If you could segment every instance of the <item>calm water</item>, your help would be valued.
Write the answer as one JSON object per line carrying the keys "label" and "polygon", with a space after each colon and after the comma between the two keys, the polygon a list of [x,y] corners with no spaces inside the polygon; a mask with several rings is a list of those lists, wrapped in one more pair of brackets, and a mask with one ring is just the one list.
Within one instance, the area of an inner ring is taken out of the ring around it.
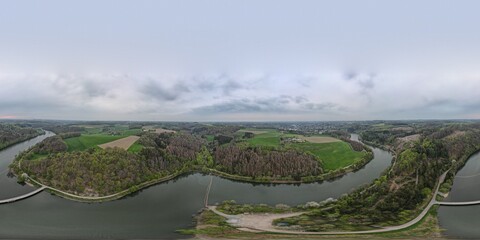
{"label": "calm water", "polygon": [[[461,238],[480,239],[480,205],[474,206],[443,206],[439,208],[438,217],[441,227],[447,230],[443,233],[447,236],[454,238]],[[456,175],[452,189],[449,195],[445,201],[463,201],[480,200],[480,153],[476,153],[470,157],[466,164]]]}
{"label": "calm water", "polygon": [[[157,238],[168,239],[189,238],[185,236],[176,234],[175,230],[192,226],[192,215],[202,208],[204,195],[211,176],[206,176],[199,174],[186,175],[171,181],[153,186],[128,197],[119,200],[103,203],[80,203],[67,200],[43,192],[28,199],[10,204],[0,205],[0,238],[56,238],[60,239],[71,238],[88,238],[92,239],[103,238],[127,238],[146,239]],[[233,199],[240,203],[263,203],[272,204],[283,203],[293,205],[304,203],[308,201],[321,201],[331,197],[336,198],[352,190],[360,185],[368,184],[390,165],[392,156],[387,152],[374,148],[375,158],[361,170],[330,182],[295,185],[255,185],[247,183],[236,182],[213,176],[213,183],[210,195],[210,204],[227,200]],[[0,152],[0,171],[4,171],[18,152],[31,146],[46,136],[42,136]],[[30,191],[31,187],[23,187],[16,183],[15,179],[8,178],[2,174],[0,199]]]}

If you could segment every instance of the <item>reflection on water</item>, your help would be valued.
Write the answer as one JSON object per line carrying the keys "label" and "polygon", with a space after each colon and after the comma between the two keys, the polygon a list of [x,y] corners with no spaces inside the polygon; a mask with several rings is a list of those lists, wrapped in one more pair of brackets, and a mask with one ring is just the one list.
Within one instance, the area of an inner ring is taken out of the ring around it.
{"label": "reflection on water", "polygon": [[[440,226],[447,230],[443,233],[449,237],[458,238],[463,238],[480,239],[480,212],[480,205],[474,206],[442,206],[439,208],[438,215]],[[455,177],[451,192],[445,201],[463,201],[480,200],[480,174],[480,153],[476,153],[470,157],[464,167],[458,172],[456,177]]]}
{"label": "reflection on water", "polygon": [[4,199],[24,194],[29,192],[34,189],[27,185],[22,185],[18,184],[16,178],[9,174],[8,167],[14,159],[17,154],[22,151],[32,146],[46,138],[55,134],[47,131],[45,134],[24,142],[15,145],[1,151],[0,152],[0,199]]}
{"label": "reflection on water", "polygon": [[[102,203],[79,203],[57,197],[44,192],[28,199],[11,204],[0,205],[0,238],[57,238],[61,239],[70,238],[140,238],[144,239],[159,238],[166,238],[175,239],[189,237],[176,234],[175,230],[192,226],[192,215],[198,212],[203,206],[203,198],[211,177],[200,174],[190,174],[181,176],[171,181],[153,186],[118,200]],[[331,197],[336,198],[351,191],[360,185],[368,184],[390,165],[392,156],[387,152],[378,149],[374,149],[375,158],[361,170],[329,182],[296,185],[290,184],[273,185],[269,184],[254,184],[232,181],[213,176],[213,182],[210,194],[210,204],[232,199],[240,203],[261,203],[272,204],[283,203],[293,205],[304,203],[308,201],[321,201]],[[2,190],[2,195],[9,196],[20,194],[29,191],[28,187],[22,187],[14,180],[5,182],[2,177],[2,189],[9,189],[6,193]],[[9,149],[1,153],[1,162],[7,162],[2,166],[8,166],[16,153],[40,141],[39,138],[13,150]]]}

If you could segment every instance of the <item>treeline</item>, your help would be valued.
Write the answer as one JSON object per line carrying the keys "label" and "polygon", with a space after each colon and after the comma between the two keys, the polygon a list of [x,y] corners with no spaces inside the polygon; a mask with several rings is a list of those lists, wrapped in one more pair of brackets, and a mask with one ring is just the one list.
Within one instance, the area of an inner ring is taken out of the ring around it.
{"label": "treeline", "polygon": [[[308,219],[298,217],[287,220],[291,224],[297,224],[309,231],[344,230],[375,228],[382,225],[395,225],[407,222],[415,217],[420,213],[422,204],[429,200],[436,186],[439,176],[449,169],[451,176],[462,166],[464,162],[471,154],[480,149],[480,130],[476,124],[464,126],[438,126],[436,131],[422,129],[418,130],[429,134],[423,135],[416,141],[411,142],[409,146],[397,154],[396,162],[389,171],[376,180],[371,185],[363,187],[341,198],[336,202],[328,204],[323,208],[306,215]],[[392,136],[399,133],[386,133],[385,136]],[[366,136],[374,136],[367,133]],[[396,141],[387,141],[393,143]]]}
{"label": "treeline", "polygon": [[[81,152],[65,152],[67,147],[60,136],[49,137],[26,152],[20,154],[17,160],[22,159],[22,170],[16,169],[17,174],[23,171],[45,184],[71,193],[88,196],[102,196],[112,194],[129,188],[144,182],[175,173],[195,163],[202,152],[202,147],[204,143],[202,139],[188,134],[146,134],[140,139],[145,146],[138,154],[130,153],[120,148],[92,149]],[[30,157],[36,153],[49,155],[40,161],[29,161]],[[19,164],[12,164],[14,169]]]}
{"label": "treeline", "polygon": [[308,214],[308,219],[295,218],[288,220],[292,224],[299,224],[308,231],[346,230],[344,226],[349,226],[349,230],[353,228],[357,230],[373,228],[382,224],[395,225],[407,222],[418,214],[418,209],[431,195],[439,176],[451,166],[442,142],[427,138],[416,143],[414,147],[403,151],[398,157],[392,171],[374,181],[371,185],[358,189],[350,194],[342,197],[337,201],[327,205],[323,208]]}
{"label": "treeline", "polygon": [[68,132],[64,133],[61,133],[57,135],[62,139],[66,139],[75,137],[79,137],[81,136],[81,132]]}
{"label": "treeline", "polygon": [[0,149],[2,149],[12,145],[32,138],[37,136],[41,134],[41,131],[32,128],[26,127],[20,127],[15,125],[7,124],[0,124]]}
{"label": "treeline", "polygon": [[37,154],[44,154],[57,153],[61,152],[66,151],[68,147],[65,142],[64,142],[60,136],[53,136],[45,139],[31,148],[30,152]]}
{"label": "treeline", "polygon": [[85,128],[83,127],[74,126],[64,125],[45,125],[47,126],[43,126],[42,128],[48,131],[49,131],[53,132],[57,134],[68,133],[72,133],[74,132],[79,133],[85,131]]}
{"label": "treeline", "polygon": [[368,148],[363,144],[359,142],[348,139],[341,139],[344,141],[350,144],[350,145],[354,151],[356,151],[360,152],[364,150],[369,151],[371,150]]}
{"label": "treeline", "polygon": [[364,150],[368,151],[372,151],[370,149],[363,144],[359,142],[351,140],[350,137],[351,134],[345,131],[337,130],[333,130],[327,132],[328,135],[342,140],[343,141],[347,142],[352,148],[355,151],[359,151],[359,152]]}
{"label": "treeline", "polygon": [[319,161],[313,156],[305,153],[301,153],[293,150],[280,151],[276,150],[266,150],[256,147],[242,147],[235,145],[230,145],[217,148],[214,154],[214,159],[218,170],[237,175],[248,176],[255,178],[260,177],[268,177],[279,178],[290,177],[296,180],[300,180],[303,176],[315,176],[322,173],[322,167]]}
{"label": "treeline", "polygon": [[129,188],[141,183],[155,178],[161,175],[161,171],[156,170],[148,166],[149,161],[144,161],[139,156],[118,148],[110,148],[102,150],[79,152],[64,152],[49,156],[41,161],[22,161],[22,168],[26,173],[47,185],[69,192],[80,195],[89,196],[100,196],[112,194]]}
{"label": "treeline", "polygon": [[194,128],[191,130],[192,134],[199,135],[227,135],[231,136],[232,135],[236,132],[242,128],[240,126],[230,125],[213,125],[211,126],[198,126]]}

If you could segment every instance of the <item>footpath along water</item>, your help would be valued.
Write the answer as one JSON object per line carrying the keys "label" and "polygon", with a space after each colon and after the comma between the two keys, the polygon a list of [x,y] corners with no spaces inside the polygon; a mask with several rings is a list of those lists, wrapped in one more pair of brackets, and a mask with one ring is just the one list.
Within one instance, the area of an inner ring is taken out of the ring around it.
{"label": "footpath along water", "polygon": [[[173,180],[147,188],[122,199],[103,203],[81,203],[68,200],[43,192],[24,200],[0,206],[0,238],[47,238],[70,239],[125,238],[150,239],[177,239],[191,237],[178,234],[175,230],[193,226],[192,215],[198,212],[204,205],[206,190],[210,182],[211,177],[200,174],[192,174],[179,177]],[[391,163],[392,155],[385,151],[374,148],[374,159],[357,172],[349,173],[342,177],[329,182],[304,184],[297,185],[279,184],[274,185],[237,182],[213,176],[209,197],[210,204],[227,200],[235,200],[240,203],[261,203],[272,204],[283,203],[293,205],[301,204],[310,201],[320,201],[330,198],[337,198],[361,185],[370,183],[382,173]],[[41,136],[0,152],[0,172],[5,171],[19,152],[32,146],[47,136]],[[34,190],[32,188],[19,185],[14,178],[9,178],[3,175],[0,179],[1,193],[1,199],[23,194]]]}

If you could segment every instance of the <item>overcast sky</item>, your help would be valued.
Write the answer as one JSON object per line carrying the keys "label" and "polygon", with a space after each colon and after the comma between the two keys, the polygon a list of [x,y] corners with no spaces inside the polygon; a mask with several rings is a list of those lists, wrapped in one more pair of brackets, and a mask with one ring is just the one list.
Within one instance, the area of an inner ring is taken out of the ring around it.
{"label": "overcast sky", "polygon": [[0,118],[40,118],[44,119],[196,121],[340,120],[480,118],[480,1],[365,1],[361,0],[339,1],[224,0],[220,1],[184,0],[158,1],[12,1],[0,1]]}

